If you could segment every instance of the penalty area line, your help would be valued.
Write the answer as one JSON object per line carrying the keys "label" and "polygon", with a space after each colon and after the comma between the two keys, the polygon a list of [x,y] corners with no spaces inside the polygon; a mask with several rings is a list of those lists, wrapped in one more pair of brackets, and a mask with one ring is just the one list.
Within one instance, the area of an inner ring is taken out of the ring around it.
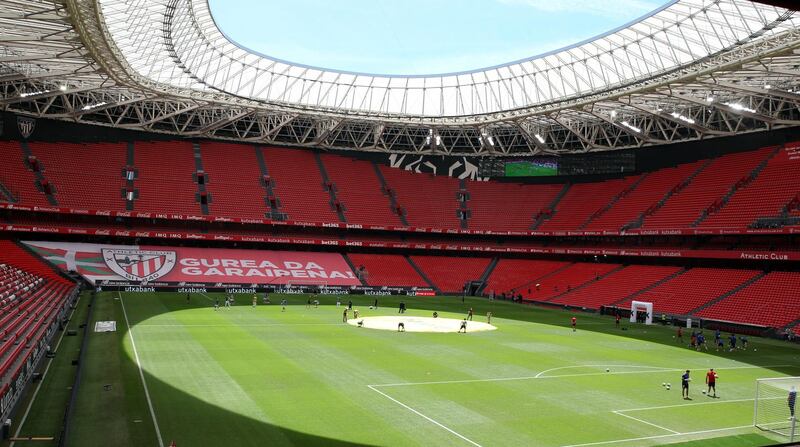
{"label": "penalty area line", "polygon": [[453,430],[433,419],[420,412],[396,399],[368,384],[367,387],[397,404],[417,415],[463,440],[476,447],[482,447],[481,445]]}
{"label": "penalty area line", "polygon": [[657,439],[674,437],[679,436],[690,436],[724,431],[737,430],[754,427],[751,425],[744,425],[742,426],[738,426],[715,429],[703,430],[688,432],[681,432],[669,434],[644,437],[621,439],[606,441],[567,445],[561,447],[584,447],[602,445],[614,444],[628,442]]}
{"label": "penalty area line", "polygon": [[634,417],[617,411],[613,411],[613,413],[623,417],[628,418],[641,423],[652,426],[659,429],[670,432],[674,434],[681,434],[674,430],[649,422],[645,420]]}
{"label": "penalty area line", "polygon": [[165,447],[157,420],[152,402],[147,384],[143,371],[143,369],[135,342],[133,333],[133,329],[130,324],[122,297],[120,292],[118,292],[119,299],[128,331],[137,366],[138,366],[139,373],[144,389],[146,399],[152,419],[156,433],[159,447]]}

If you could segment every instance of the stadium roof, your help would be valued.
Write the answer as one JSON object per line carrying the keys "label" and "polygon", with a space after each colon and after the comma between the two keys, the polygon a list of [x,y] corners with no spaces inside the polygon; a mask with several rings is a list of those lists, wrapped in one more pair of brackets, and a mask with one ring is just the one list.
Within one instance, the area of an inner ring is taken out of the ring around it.
{"label": "stadium roof", "polygon": [[0,83],[4,108],[24,113],[175,134],[332,148],[456,154],[533,154],[616,149],[703,138],[800,124],[800,95],[794,93],[800,84],[800,19],[794,11],[743,0],[676,0],[636,21],[592,39],[542,55],[467,72],[419,76],[390,76],[343,72],[277,60],[236,45],[217,28],[205,0],[0,0]]}

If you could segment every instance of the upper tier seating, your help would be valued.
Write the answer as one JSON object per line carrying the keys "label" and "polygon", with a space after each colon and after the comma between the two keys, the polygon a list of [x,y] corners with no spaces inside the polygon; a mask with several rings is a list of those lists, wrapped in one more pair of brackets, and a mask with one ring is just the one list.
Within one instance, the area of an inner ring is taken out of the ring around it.
{"label": "upper tier seating", "polygon": [[[336,204],[328,188],[332,187],[344,219],[350,224],[403,225],[399,211],[410,226],[516,232],[534,229],[542,231],[616,231],[642,217],[644,229],[690,228],[708,207],[721,199],[735,184],[740,186],[729,201],[699,224],[701,228],[747,228],[759,217],[778,217],[800,192],[800,176],[795,175],[799,161],[789,159],[784,150],[773,156],[754,180],[742,183],[756,166],[773,154],[775,148],[725,155],[707,164],[704,160],[619,179],[571,185],[564,196],[550,209],[565,185],[463,181],[445,176],[424,174],[378,165],[385,182],[385,192],[372,163],[334,154],[319,155],[329,179],[325,182],[314,152],[299,149],[267,148],[204,141],[200,146],[202,167],[208,176],[207,191],[211,194],[207,212],[212,216],[265,218],[271,210],[256,152],[263,154],[278,212],[295,221],[340,222]],[[120,176],[126,162],[126,143],[87,143],[77,144],[30,142],[30,147],[60,206],[73,208],[124,211],[127,204],[121,193],[129,184]],[[197,170],[192,143],[184,141],[143,141],[134,143],[134,166],[139,176],[132,182],[139,195],[132,203],[134,211],[170,214],[201,215],[200,188],[195,180]],[[22,205],[50,207],[48,196],[36,187],[36,174],[26,167],[20,142],[0,142],[0,152],[8,162],[0,164],[0,181]],[[786,210],[786,216],[800,217],[800,206]],[[469,211],[469,218],[461,220],[459,210]],[[662,207],[657,204],[666,197]]]}
{"label": "upper tier seating", "polygon": [[0,141],[0,180],[4,186],[10,189],[12,193],[18,197],[20,204],[32,206],[51,206],[47,199],[46,195],[37,188],[35,183],[36,178],[33,172],[26,167],[22,150],[19,142],[11,141]]}
{"label": "upper tier seating", "polygon": [[584,287],[577,289],[551,300],[550,302],[597,309],[604,305],[609,305],[625,298],[663,279],[680,271],[680,268],[663,266],[631,265],[616,271],[594,282],[589,283]]}
{"label": "upper tier seating", "polygon": [[322,157],[329,179],[335,187],[337,199],[344,205],[344,213],[348,223],[376,225],[403,225],[396,212],[392,209],[390,199],[383,191],[378,177],[372,163],[335,155],[323,154]]}
{"label": "upper tier seating", "polygon": [[404,256],[398,255],[370,254],[350,254],[349,257],[353,265],[358,269],[362,266],[366,268],[367,274],[365,278],[367,285],[376,285],[380,286],[387,285],[393,286],[420,287],[430,287],[420,275],[414,269]]}
{"label": "upper tier seating", "polygon": [[210,142],[200,144],[203,164],[203,169],[208,176],[207,189],[211,196],[211,202],[209,208],[211,215],[219,216],[264,219],[269,208],[265,199],[267,195],[266,190],[262,185],[263,179],[257,160],[255,150],[252,146],[246,146],[235,144]]}
{"label": "upper tier seating", "polygon": [[424,173],[418,174],[381,165],[380,168],[388,187],[394,192],[398,206],[404,208],[409,225],[424,227],[443,228],[460,228],[460,222],[457,212],[459,208],[458,195],[459,188],[457,179]]}
{"label": "upper tier seating", "polygon": [[800,315],[800,272],[771,272],[747,287],[696,313],[699,317],[730,321],[744,322],[771,327],[780,328],[798,319]]}
{"label": "upper tier seating", "polygon": [[125,202],[122,192],[125,183],[122,174],[126,157],[126,145],[122,143],[96,143],[91,145],[64,143],[48,143],[30,142],[29,147],[31,152],[42,164],[44,174],[50,183],[54,185],[59,206],[83,209],[125,211]]}
{"label": "upper tier seating", "polygon": [[272,180],[274,193],[281,203],[280,211],[287,214],[287,220],[319,222],[340,222],[337,213],[331,204],[330,195],[325,189],[324,182],[319,168],[312,152],[308,151],[277,148],[263,148],[262,151],[269,175]]}
{"label": "upper tier seating", "polygon": [[625,178],[596,183],[581,183],[572,185],[568,191],[557,205],[551,217],[543,221],[537,229],[543,231],[556,231],[577,230],[595,213],[599,212],[611,202],[613,198],[621,194],[638,180],[640,176],[630,176]]}
{"label": "upper tier seating", "polygon": [[456,257],[432,256],[412,256],[411,259],[433,283],[437,288],[443,292],[461,293],[465,284],[469,281],[479,280],[490,262],[490,258]]}
{"label": "upper tier seating", "polygon": [[609,210],[592,221],[586,226],[586,230],[619,230],[625,225],[634,221],[646,210],[658,202],[673,188],[684,181],[702,165],[702,160],[697,162],[684,164],[675,167],[662,169],[651,173],[643,180],[628,194],[618,200]]}
{"label": "upper tier seating", "polygon": [[798,172],[800,168],[800,160],[790,160],[786,152],[782,150],[770,159],[766,166],[752,182],[741,188],[730,198],[729,202],[717,212],[713,213],[700,224],[700,228],[745,228],[754,222],[757,218],[778,216],[785,205],[800,192],[800,176]]}
{"label": "upper tier seating", "polygon": [[[639,295],[635,298],[637,301],[652,302],[655,313],[685,314],[731,291],[759,273],[754,270],[723,269],[715,268],[693,268]],[[627,300],[618,306],[629,309],[632,300]]]}
{"label": "upper tier seating", "polygon": [[529,231],[534,223],[534,216],[549,206],[564,185],[557,184],[532,186],[512,183],[478,182],[467,183],[467,188],[470,198],[467,204],[471,214],[469,221],[469,229],[504,231]]}
{"label": "upper tier seating", "polygon": [[135,146],[134,165],[138,170],[138,176],[135,181],[135,187],[139,192],[139,196],[135,203],[135,210],[145,212],[175,213],[189,215],[201,215],[202,211],[197,197],[198,191],[194,178],[196,171],[193,148],[190,142],[168,141],[161,142],[137,142]]}
{"label": "upper tier seating", "polygon": [[769,147],[756,151],[725,155],[716,159],[692,180],[688,186],[671,197],[664,206],[645,219],[643,228],[688,228],[699,218],[702,212],[717,200],[723,197],[738,180],[746,176],[773,151]]}

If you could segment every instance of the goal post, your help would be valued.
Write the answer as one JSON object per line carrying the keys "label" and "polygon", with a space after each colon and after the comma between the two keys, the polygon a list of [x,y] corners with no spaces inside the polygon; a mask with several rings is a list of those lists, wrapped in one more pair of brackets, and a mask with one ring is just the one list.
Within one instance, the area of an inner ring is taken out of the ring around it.
{"label": "goal post", "polygon": [[785,377],[781,378],[772,378],[756,379],[756,392],[754,404],[754,426],[762,430],[771,432],[786,438],[790,442],[794,442],[800,438],[797,425],[797,415],[795,411],[797,402],[797,393],[800,388],[800,377]]}

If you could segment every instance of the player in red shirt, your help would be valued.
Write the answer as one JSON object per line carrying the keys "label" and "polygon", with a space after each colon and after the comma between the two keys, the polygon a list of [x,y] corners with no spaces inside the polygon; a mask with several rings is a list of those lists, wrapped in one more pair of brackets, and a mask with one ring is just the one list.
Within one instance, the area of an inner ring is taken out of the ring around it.
{"label": "player in red shirt", "polygon": [[[708,386],[708,391],[707,391],[709,396],[714,397],[716,397],[715,383],[718,376],[712,367],[707,373],[706,378],[706,383]],[[713,396],[711,394],[713,389]]]}
{"label": "player in red shirt", "polygon": [[572,317],[571,319],[571,323],[573,332],[577,331],[576,330],[576,321],[577,321],[576,317]]}

